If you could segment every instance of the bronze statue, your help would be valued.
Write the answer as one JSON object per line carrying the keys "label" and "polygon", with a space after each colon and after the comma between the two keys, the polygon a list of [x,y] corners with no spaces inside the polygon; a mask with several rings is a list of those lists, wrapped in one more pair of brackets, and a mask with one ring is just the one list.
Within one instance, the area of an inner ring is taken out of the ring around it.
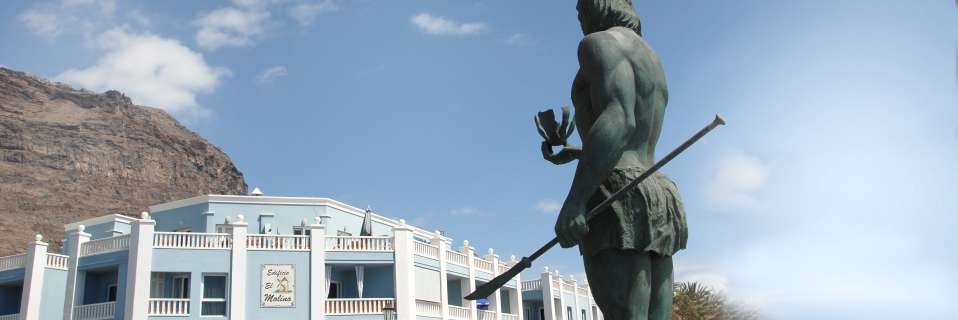
{"label": "bronze statue", "polygon": [[[652,167],[669,93],[662,66],[654,52],[642,37],[641,25],[630,0],[579,0],[577,6],[579,19],[584,35],[578,47],[579,70],[572,84],[572,99],[575,109],[574,123],[579,127],[582,149],[569,145],[564,139],[571,131],[551,133],[547,118],[552,114],[541,114],[537,120],[541,133],[546,133],[542,148],[544,158],[556,164],[563,164],[578,159],[574,180],[556,222],[555,231],[561,245],[566,248],[578,244],[593,295],[606,318],[612,320],[671,319],[673,270],[672,255],[686,246],[687,230],[684,209],[676,186],[666,175],[657,172],[613,202],[608,211],[587,222],[587,211]],[[552,152],[553,145],[563,147],[557,154]]]}

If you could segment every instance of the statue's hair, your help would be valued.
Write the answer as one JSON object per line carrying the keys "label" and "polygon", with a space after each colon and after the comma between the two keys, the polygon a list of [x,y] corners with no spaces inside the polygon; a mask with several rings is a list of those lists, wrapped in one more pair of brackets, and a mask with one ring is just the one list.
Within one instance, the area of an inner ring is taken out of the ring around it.
{"label": "statue's hair", "polygon": [[618,26],[625,27],[634,30],[637,34],[642,35],[640,18],[636,14],[631,0],[578,0],[577,9],[582,16],[588,20],[591,30],[582,30],[586,33],[602,31]]}

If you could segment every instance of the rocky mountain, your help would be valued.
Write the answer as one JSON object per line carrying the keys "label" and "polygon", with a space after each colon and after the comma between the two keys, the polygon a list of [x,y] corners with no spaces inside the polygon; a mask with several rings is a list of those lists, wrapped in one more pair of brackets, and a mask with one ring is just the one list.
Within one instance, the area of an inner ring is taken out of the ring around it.
{"label": "rocky mountain", "polygon": [[134,105],[128,97],[116,90],[99,94],[48,81],[23,73],[0,67],[0,256],[23,252],[27,243],[39,232],[56,248],[63,236],[63,225],[84,219],[114,213],[137,215],[150,205],[203,194],[245,194],[247,187],[242,174],[224,152],[185,127],[163,110]]}

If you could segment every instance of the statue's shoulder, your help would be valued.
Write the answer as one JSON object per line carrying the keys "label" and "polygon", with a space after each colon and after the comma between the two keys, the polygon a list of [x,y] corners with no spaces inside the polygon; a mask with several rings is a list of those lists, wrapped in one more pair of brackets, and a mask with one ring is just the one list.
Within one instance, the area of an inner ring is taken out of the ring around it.
{"label": "statue's shoulder", "polygon": [[617,65],[624,60],[634,60],[637,56],[655,55],[642,38],[631,30],[623,28],[613,28],[608,30],[592,33],[587,35],[580,41],[578,49],[578,54],[581,65],[587,68],[596,68],[605,69],[608,67]]}

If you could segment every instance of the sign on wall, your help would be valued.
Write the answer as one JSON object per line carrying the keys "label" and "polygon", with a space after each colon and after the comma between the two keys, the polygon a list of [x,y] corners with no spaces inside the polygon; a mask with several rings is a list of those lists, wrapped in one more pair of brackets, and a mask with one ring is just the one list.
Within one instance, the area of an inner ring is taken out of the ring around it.
{"label": "sign on wall", "polygon": [[271,264],[269,265],[262,265],[261,278],[261,307],[295,307],[295,270],[293,265],[277,265]]}

